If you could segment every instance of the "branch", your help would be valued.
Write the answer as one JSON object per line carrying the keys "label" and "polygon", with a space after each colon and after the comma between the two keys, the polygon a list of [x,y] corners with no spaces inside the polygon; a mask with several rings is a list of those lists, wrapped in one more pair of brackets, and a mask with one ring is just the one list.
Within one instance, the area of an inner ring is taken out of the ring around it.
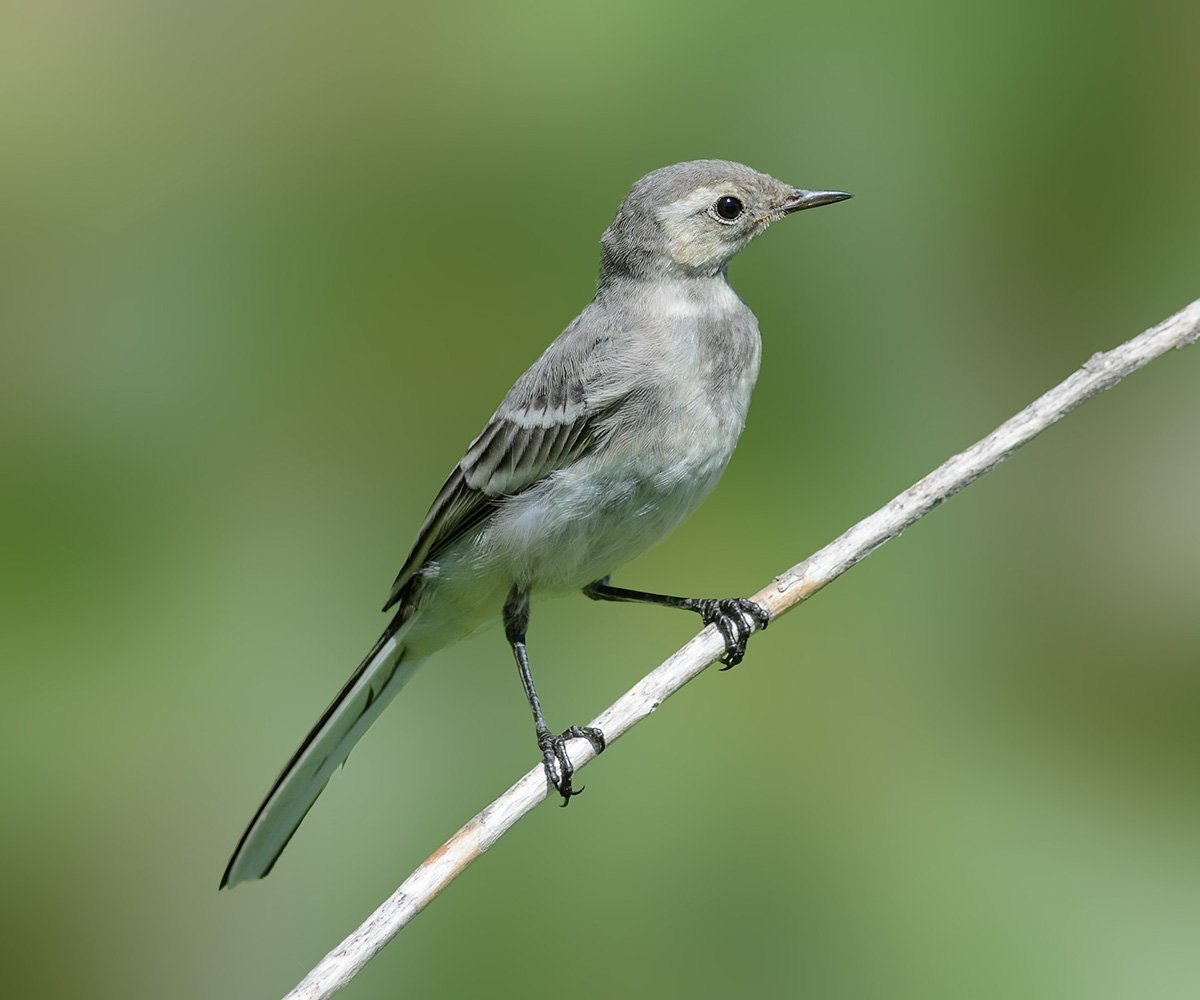
{"label": "branch", "polygon": [[[1011,453],[1091,397],[1107,389],[1172,348],[1180,349],[1200,340],[1200,298],[1179,313],[1111,351],[1093,355],[1081,368],[976,444],[952,458],[818,552],[785,572],[752,598],[769,609],[772,620],[803,601],[1006,458]],[[522,817],[547,797],[549,785],[541,762],[436,850],[361,926],[323,960],[284,1000],[324,999],[343,986],[432,899]],[[609,746],[724,653],[724,642],[710,625],[632,688],[590,724],[603,730]],[[570,742],[571,758],[577,770],[597,755],[587,740]]]}

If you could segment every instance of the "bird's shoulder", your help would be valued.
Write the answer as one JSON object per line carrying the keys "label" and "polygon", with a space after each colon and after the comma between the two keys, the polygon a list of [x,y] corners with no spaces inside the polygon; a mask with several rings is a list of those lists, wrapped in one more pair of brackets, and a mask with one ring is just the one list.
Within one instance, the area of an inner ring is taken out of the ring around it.
{"label": "bird's shoulder", "polygon": [[399,601],[418,570],[479,524],[506,498],[522,492],[559,469],[566,467],[592,448],[603,433],[604,420],[638,387],[622,377],[610,362],[616,338],[621,335],[609,310],[594,302],[577,317],[514,384],[442,486],[423,523],[411,551],[394,584],[385,610]]}
{"label": "bird's shoulder", "polygon": [[603,404],[611,385],[611,367],[608,362],[616,352],[620,341],[628,326],[628,321],[602,299],[592,301],[544,351],[540,357],[518,378],[492,417],[527,423],[550,423],[571,418]]}

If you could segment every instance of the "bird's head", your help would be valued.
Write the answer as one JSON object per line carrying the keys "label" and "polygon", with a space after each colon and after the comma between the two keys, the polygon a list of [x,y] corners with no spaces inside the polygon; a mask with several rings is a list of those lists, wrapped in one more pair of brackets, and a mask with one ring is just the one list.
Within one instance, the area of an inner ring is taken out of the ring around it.
{"label": "bird's head", "polygon": [[723,160],[699,160],[676,164],[651,172],[634,184],[602,238],[602,278],[618,274],[641,277],[670,274],[712,276],[721,273],[736,254],[775,221],[798,210],[836,203],[852,196],[843,192],[799,189],[743,165]]}

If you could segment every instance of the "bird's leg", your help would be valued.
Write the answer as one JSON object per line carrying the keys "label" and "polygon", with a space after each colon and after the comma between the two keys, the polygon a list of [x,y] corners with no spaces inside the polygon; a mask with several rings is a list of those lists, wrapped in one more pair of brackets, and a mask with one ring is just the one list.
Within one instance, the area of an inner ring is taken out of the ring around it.
{"label": "bird's leg", "polygon": [[530,669],[526,647],[526,633],[529,617],[529,591],[514,585],[504,605],[503,619],[506,636],[513,650],[526,696],[534,717],[538,745],[543,754],[544,764],[549,781],[563,798],[562,806],[566,806],[572,796],[584,790],[571,787],[574,768],[565,749],[567,739],[586,738],[599,754],[605,749],[605,738],[600,728],[573,726],[556,736],[550,730],[545,721]]}
{"label": "bird's leg", "polygon": [[725,670],[738,664],[744,656],[749,637],[756,630],[764,630],[770,622],[770,613],[762,605],[745,598],[716,599],[708,598],[686,598],[651,593],[610,586],[606,577],[585,587],[583,591],[586,596],[596,600],[647,603],[682,609],[698,613],[706,625],[715,625],[725,642],[725,653],[720,659]]}

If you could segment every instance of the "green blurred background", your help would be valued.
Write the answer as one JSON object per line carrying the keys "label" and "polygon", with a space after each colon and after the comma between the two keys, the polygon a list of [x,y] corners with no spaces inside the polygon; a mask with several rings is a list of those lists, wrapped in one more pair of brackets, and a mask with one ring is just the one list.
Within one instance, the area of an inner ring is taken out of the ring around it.
{"label": "green blurred background", "polygon": [[[5,994],[13,997],[254,998],[280,996],[452,830],[535,761],[528,715],[508,650],[496,629],[442,655],[407,689],[334,780],[268,881],[217,894],[217,880],[237,836],[279,767],[383,625],[377,610],[435,489],[510,383],[591,296],[601,233],[630,183],[653,167],[695,157],[732,157],[800,185],[846,188],[856,200],[781,224],[735,263],[731,280],[761,319],[765,363],[744,441],[719,490],[673,538],[618,574],[619,584],[697,594],[752,592],[1057,382],[1095,350],[1111,347],[1200,296],[1200,68],[1196,4],[713,3],[260,5],[128,2],[7,4],[0,30],[0,383],[3,823]],[[584,799],[531,815],[370,964],[346,997],[686,996],[1175,998],[1200,994],[1200,613],[1200,380],[1200,349],[1164,359],[1074,415],[758,640],[738,671],[706,674],[586,772]],[[573,598],[535,605],[531,642],[552,724],[588,720],[695,630],[691,618]]]}

